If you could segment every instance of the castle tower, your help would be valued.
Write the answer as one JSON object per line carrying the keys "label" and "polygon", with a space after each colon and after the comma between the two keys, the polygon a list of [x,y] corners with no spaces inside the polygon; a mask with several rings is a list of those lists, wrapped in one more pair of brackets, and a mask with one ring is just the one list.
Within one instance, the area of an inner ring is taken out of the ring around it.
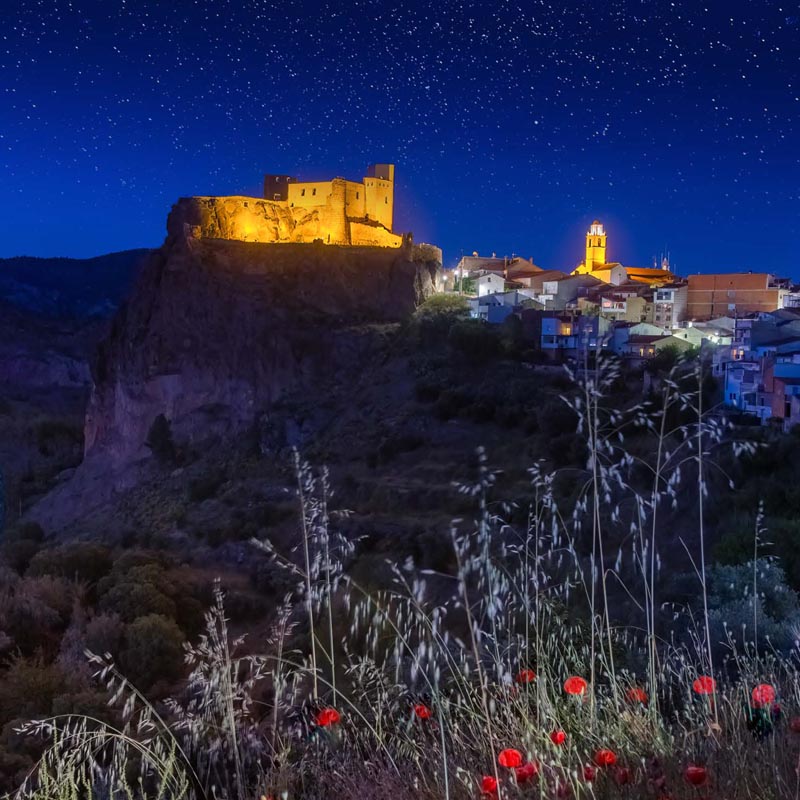
{"label": "castle tower", "polygon": [[603,226],[598,220],[594,220],[589,230],[586,235],[586,252],[584,265],[587,272],[591,271],[606,263],[606,234]]}

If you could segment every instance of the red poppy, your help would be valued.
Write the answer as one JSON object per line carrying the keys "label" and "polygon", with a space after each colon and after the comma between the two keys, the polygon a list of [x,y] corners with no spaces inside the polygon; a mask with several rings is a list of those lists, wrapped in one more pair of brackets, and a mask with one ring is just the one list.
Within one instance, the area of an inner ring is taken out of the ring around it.
{"label": "red poppy", "polygon": [[642,704],[647,704],[648,700],[648,695],[642,688],[636,687],[630,687],[626,693],[626,697],[629,702],[633,704],[639,703]]}
{"label": "red poppy", "polygon": [[584,779],[588,782],[594,781],[596,774],[596,770],[591,766],[586,765],[583,770],[583,775]]}
{"label": "red poppy", "polygon": [[334,708],[328,707],[320,710],[316,715],[315,719],[318,726],[323,727],[327,727],[338,723],[341,719],[340,713]]}
{"label": "red poppy", "polygon": [[564,690],[567,694],[576,695],[581,695],[585,694],[588,684],[584,678],[577,676],[571,676],[564,682]]}
{"label": "red poppy", "polygon": [[567,736],[563,730],[557,730],[550,733],[550,738],[553,743],[558,746],[563,745],[566,740]]}
{"label": "red poppy", "polygon": [[617,759],[616,754],[611,749],[599,749],[594,756],[594,763],[600,767],[605,767],[614,765]]}
{"label": "red poppy", "polygon": [[539,772],[539,766],[537,762],[533,761],[516,768],[515,772],[516,782],[519,784],[523,784],[533,780]]}
{"label": "red poppy", "polygon": [[706,768],[702,766],[691,765],[686,768],[684,774],[685,780],[693,786],[700,786],[706,783],[708,777]]}
{"label": "red poppy", "polygon": [[751,696],[752,704],[754,708],[761,708],[765,706],[770,706],[774,704],[776,697],[776,693],[774,687],[769,684],[759,684],[752,689]]}
{"label": "red poppy", "polygon": [[528,684],[532,682],[536,679],[536,673],[531,669],[523,669],[518,672],[515,678],[516,682],[520,684]]}
{"label": "red poppy", "polygon": [[792,717],[789,723],[789,726],[792,732],[800,734],[800,717],[796,716]]}
{"label": "red poppy", "polygon": [[426,720],[431,718],[433,714],[432,709],[422,703],[418,703],[414,705],[414,713],[419,719]]}
{"label": "red poppy", "polygon": [[523,757],[520,751],[510,748],[500,752],[498,756],[498,764],[503,767],[510,768],[517,768],[522,766],[523,762]]}
{"label": "red poppy", "polygon": [[615,780],[617,785],[621,786],[629,784],[632,782],[633,775],[631,769],[624,767],[618,767],[615,773]]}
{"label": "red poppy", "polygon": [[692,685],[695,692],[700,695],[706,695],[713,694],[716,689],[716,682],[712,677],[706,676],[701,676],[694,680]]}
{"label": "red poppy", "polygon": [[481,792],[486,795],[498,795],[498,780],[493,776],[487,776],[482,777],[481,784]]}

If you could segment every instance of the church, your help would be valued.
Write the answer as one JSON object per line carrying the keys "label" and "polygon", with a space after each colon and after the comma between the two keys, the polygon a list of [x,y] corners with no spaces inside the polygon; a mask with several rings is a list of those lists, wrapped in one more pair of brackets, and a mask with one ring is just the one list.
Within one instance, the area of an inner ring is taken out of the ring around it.
{"label": "church", "polygon": [[651,286],[659,286],[673,282],[675,278],[669,267],[668,261],[664,258],[661,268],[649,268],[624,266],[619,262],[608,262],[607,257],[607,237],[603,224],[598,220],[594,220],[586,234],[585,259],[573,270],[572,275],[590,275],[607,284],[618,285],[625,283],[639,283]]}

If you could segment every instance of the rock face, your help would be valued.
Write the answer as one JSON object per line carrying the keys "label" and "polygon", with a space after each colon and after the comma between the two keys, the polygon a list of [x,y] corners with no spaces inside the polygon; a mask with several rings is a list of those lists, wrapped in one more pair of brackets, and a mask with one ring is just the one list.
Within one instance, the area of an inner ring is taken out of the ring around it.
{"label": "rock face", "polygon": [[334,370],[358,372],[358,352],[345,344],[358,324],[398,321],[409,315],[426,296],[435,291],[440,272],[441,252],[438,248],[405,242],[401,248],[347,247],[319,244],[261,244],[196,238],[174,227],[174,218],[165,244],[146,262],[132,297],[115,318],[110,335],[101,347],[93,372],[94,385],[84,429],[87,461],[100,454],[118,465],[147,452],[144,443],[154,418],[162,413],[171,421],[176,438],[201,440],[211,432],[238,431],[247,428],[286,391],[315,391],[322,377]]}
{"label": "rock face", "polygon": [[173,207],[168,219],[168,233],[175,237],[189,236],[202,239],[219,239],[265,243],[311,243],[316,242],[368,246],[397,247],[401,246],[402,238],[374,220],[349,218],[346,214],[343,196],[340,204],[331,200],[328,204],[315,207],[299,207],[252,197],[227,196],[223,197],[183,197]]}

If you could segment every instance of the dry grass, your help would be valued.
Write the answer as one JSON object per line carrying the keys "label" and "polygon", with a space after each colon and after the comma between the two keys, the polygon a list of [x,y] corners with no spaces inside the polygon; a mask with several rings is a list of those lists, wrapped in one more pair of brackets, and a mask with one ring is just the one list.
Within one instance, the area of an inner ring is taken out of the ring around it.
{"label": "dry grass", "polygon": [[[407,563],[392,564],[393,586],[373,594],[348,577],[346,566],[354,544],[340,536],[327,477],[297,459],[297,494],[303,514],[297,553],[272,555],[298,583],[276,616],[274,630],[261,655],[247,655],[228,633],[221,593],[207,618],[207,634],[186,652],[192,671],[183,694],[158,710],[124,681],[106,657],[91,657],[126,720],[119,730],[85,718],[38,721],[25,726],[29,733],[49,736],[52,744],[19,796],[29,798],[129,797],[257,799],[261,797],[374,799],[507,797],[688,798],[800,798],[800,738],[791,719],[800,709],[797,651],[779,653],[757,637],[758,569],[755,563],[751,602],[754,623],[745,632],[746,647],[712,639],[702,510],[716,449],[730,444],[724,422],[706,409],[691,374],[678,368],[663,384],[661,406],[619,410],[613,404],[614,364],[576,375],[577,392],[569,397],[590,453],[569,508],[559,506],[552,489],[556,477],[533,465],[525,526],[508,525],[511,509],[491,500],[496,478],[482,452],[477,483],[457,488],[475,503],[475,520],[453,520],[451,534],[455,570],[445,575]],[[693,608],[663,608],[660,551],[668,537],[668,509],[679,493],[694,496],[699,520],[695,538],[685,546],[697,570]],[[511,748],[536,769],[530,780],[497,762],[499,752]],[[776,688],[781,707],[752,708],[751,689],[764,682]],[[624,432],[634,425],[652,439],[647,459],[626,448]],[[697,695],[692,684],[702,674],[717,680],[714,694]],[[569,675],[585,678],[587,690],[574,696],[563,689]],[[622,621],[614,612],[617,598],[626,597],[632,616]],[[706,769],[702,786],[686,780],[689,766]],[[323,708],[336,708],[338,722],[319,725]],[[601,749],[613,751],[615,764],[599,766]],[[550,740],[556,730],[567,734],[562,745]]]}

